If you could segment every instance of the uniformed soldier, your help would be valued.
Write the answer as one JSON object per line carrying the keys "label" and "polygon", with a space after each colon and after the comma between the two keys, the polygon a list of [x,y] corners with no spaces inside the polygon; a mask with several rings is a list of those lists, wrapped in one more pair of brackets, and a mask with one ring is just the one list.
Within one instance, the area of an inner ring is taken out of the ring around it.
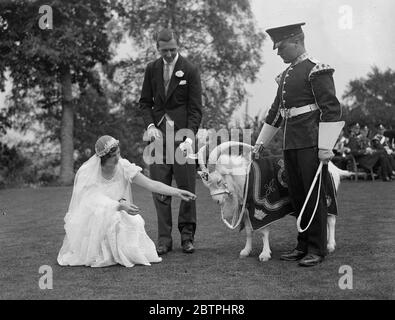
{"label": "uniformed soldier", "polygon": [[384,135],[385,131],[386,131],[385,127],[381,124],[380,124],[377,129],[377,134],[373,137],[378,140],[380,144],[384,147],[390,147],[390,143],[389,141],[390,139]]}
{"label": "uniformed soldier", "polygon": [[[253,151],[258,152],[267,146],[282,123],[284,128],[283,147],[285,166],[288,178],[288,188],[293,205],[297,213],[301,211],[321,159],[325,164],[333,157],[332,146],[327,143],[328,139],[336,141],[339,133],[338,129],[342,114],[340,104],[335,94],[335,88],[332,75],[335,70],[328,65],[321,63],[314,59],[306,52],[304,44],[304,34],[301,26],[306,23],[300,23],[266,30],[274,43],[273,49],[277,49],[279,55],[289,67],[275,78],[278,85],[276,97],[268,113],[263,127]],[[321,262],[327,253],[327,209],[324,188],[321,188],[317,210],[310,227],[304,232],[298,234],[297,245],[295,249],[281,256],[281,260],[294,261],[300,260],[299,266],[314,266]],[[318,191],[318,182],[306,208],[302,222],[305,226],[310,219],[314,209]],[[323,166],[324,180],[327,173],[327,165]]]}
{"label": "uniformed soldier", "polygon": [[388,177],[387,181],[394,177],[395,175],[395,153],[393,149],[391,148],[392,144],[389,138],[390,137],[385,136],[386,128],[381,124],[380,124],[377,129],[377,133],[372,139],[372,147],[379,152],[382,153],[387,160],[388,164],[387,169],[388,167],[387,173]]}

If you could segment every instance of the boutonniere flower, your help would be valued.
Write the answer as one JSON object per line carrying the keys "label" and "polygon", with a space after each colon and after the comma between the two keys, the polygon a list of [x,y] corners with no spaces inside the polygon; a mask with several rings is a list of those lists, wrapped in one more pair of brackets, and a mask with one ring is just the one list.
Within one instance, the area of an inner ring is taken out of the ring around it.
{"label": "boutonniere flower", "polygon": [[184,76],[184,72],[180,70],[178,70],[175,74],[176,77],[180,78]]}

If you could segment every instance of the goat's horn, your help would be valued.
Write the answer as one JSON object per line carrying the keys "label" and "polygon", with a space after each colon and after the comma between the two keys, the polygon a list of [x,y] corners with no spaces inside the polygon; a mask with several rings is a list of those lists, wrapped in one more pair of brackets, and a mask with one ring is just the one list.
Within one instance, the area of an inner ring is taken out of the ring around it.
{"label": "goat's horn", "polygon": [[253,147],[250,145],[242,142],[232,141],[227,141],[214,148],[211,152],[209,156],[208,163],[209,169],[211,165],[215,165],[216,162],[221,154],[222,153],[226,150],[232,147],[237,146],[242,146],[248,148],[250,151]]}

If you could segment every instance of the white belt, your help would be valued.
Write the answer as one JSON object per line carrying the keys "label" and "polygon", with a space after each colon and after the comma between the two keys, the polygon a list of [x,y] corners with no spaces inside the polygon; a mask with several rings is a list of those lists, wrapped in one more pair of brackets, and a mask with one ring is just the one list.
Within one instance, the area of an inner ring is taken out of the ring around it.
{"label": "white belt", "polygon": [[317,110],[318,108],[319,107],[315,104],[311,104],[300,107],[295,107],[287,109],[285,108],[280,108],[280,112],[282,117],[285,118],[290,118],[306,113]]}

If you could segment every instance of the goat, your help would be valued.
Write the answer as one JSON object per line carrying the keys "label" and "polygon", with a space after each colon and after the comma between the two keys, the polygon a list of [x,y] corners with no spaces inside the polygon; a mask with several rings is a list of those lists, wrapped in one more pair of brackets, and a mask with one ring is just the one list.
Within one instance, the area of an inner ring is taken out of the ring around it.
{"label": "goat", "polygon": [[[223,154],[223,151],[235,146],[242,146],[251,154],[252,145],[231,141],[222,144],[213,149],[209,156],[207,167],[203,158],[204,147],[200,149],[197,155],[199,165],[201,169],[199,173],[205,186],[210,190],[211,197],[221,208],[222,219],[229,227],[233,229],[243,222],[246,230],[246,242],[245,246],[240,252],[240,257],[243,258],[249,256],[252,250],[252,237],[253,229],[248,211],[243,209],[248,208],[250,203],[243,203],[247,200],[248,187],[248,178],[250,166],[252,162],[244,156]],[[327,249],[329,253],[333,252],[336,246],[335,237],[335,233],[336,215],[328,213],[327,226]],[[262,233],[263,247],[259,257],[259,261],[268,261],[271,257],[271,253],[269,241],[269,224],[255,231]],[[339,186],[341,177],[350,175],[350,172],[339,169],[330,161],[328,165],[328,170],[331,175],[335,191]],[[233,223],[228,223],[229,219]],[[241,212],[239,212],[241,206],[242,208]]]}

